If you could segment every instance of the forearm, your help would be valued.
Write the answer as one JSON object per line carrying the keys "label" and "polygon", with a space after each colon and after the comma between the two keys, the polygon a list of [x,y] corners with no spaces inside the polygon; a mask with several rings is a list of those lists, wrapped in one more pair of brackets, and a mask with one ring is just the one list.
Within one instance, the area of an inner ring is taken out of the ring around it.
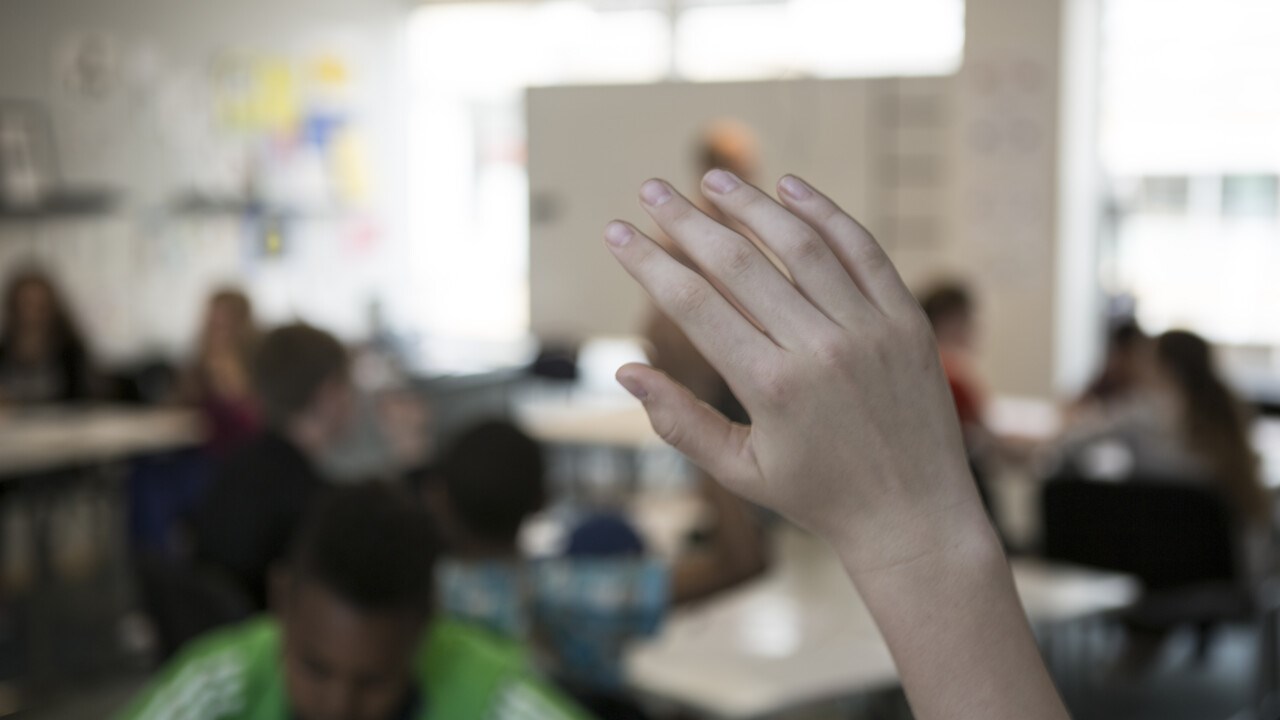
{"label": "forearm", "polygon": [[[915,716],[924,720],[1060,720],[1068,717],[1044,665],[1024,613],[1003,551],[983,516],[944,519],[929,529],[939,531],[939,550],[919,555],[898,565],[859,574],[849,560],[857,556],[854,548],[837,548],[891,650]],[[959,533],[952,521],[967,526]],[[971,515],[969,508],[961,508],[957,514]]]}

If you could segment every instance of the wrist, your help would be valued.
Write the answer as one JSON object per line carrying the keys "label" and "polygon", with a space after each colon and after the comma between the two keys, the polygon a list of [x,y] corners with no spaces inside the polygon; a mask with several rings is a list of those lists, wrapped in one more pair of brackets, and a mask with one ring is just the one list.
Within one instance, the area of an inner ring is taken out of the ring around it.
{"label": "wrist", "polygon": [[915,505],[897,512],[887,510],[876,513],[876,522],[852,524],[828,534],[828,538],[854,582],[861,588],[865,584],[889,581],[898,576],[930,578],[951,567],[982,571],[993,566],[1007,573],[1007,562],[1002,547],[976,490],[971,490],[972,480],[966,474],[961,485],[959,481],[951,486],[965,488],[954,501],[929,509]]}

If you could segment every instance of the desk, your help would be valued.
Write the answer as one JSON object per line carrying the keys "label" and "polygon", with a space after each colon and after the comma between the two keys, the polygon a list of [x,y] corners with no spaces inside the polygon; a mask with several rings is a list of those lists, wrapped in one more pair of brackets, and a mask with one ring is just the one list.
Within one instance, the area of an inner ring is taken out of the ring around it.
{"label": "desk", "polygon": [[[656,639],[633,648],[625,661],[628,684],[642,695],[720,718],[751,718],[771,715],[825,700],[842,698],[895,686],[899,680],[892,659],[864,604],[853,588],[836,557],[820,542],[795,529],[780,531],[774,569],[765,578],[704,604],[674,613]],[[1045,626],[1123,608],[1138,598],[1137,582],[1121,575],[1015,560],[1013,576],[1032,624]]]}
{"label": "desk", "polygon": [[639,451],[662,442],[651,427],[646,411],[641,404],[631,399],[617,400],[610,398],[592,400],[571,398],[563,401],[546,401],[522,403],[516,406],[515,415],[518,422],[531,436],[541,442],[552,445],[614,448],[631,451]]}
{"label": "desk", "polygon": [[[649,457],[654,449],[675,455],[675,450],[669,450],[652,429],[643,406],[628,395],[569,392],[559,396],[547,395],[526,399],[513,405],[515,421],[532,437],[550,449],[553,458],[551,475],[558,476],[574,494],[592,498],[602,491],[627,494],[639,490],[642,484],[642,456]],[[678,469],[670,474],[679,477],[683,471]]]}
{"label": "desk", "polygon": [[154,410],[100,407],[24,409],[0,412],[0,520],[0,559],[7,591],[0,612],[15,614],[23,639],[0,637],[0,648],[16,666],[16,675],[0,679],[22,683],[22,694],[34,697],[55,693],[73,677],[120,665],[116,623],[129,605],[131,583],[127,559],[125,482],[127,460],[193,447],[202,439],[197,415],[180,409]]}
{"label": "desk", "polygon": [[5,478],[102,464],[196,445],[201,439],[199,420],[194,412],[181,409],[165,409],[157,410],[102,407],[81,409],[55,408],[0,412],[0,478]]}

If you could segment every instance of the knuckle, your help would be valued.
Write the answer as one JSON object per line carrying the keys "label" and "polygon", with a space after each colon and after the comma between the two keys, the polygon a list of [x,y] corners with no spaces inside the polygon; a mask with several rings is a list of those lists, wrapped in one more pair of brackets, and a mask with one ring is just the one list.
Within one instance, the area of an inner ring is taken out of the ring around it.
{"label": "knuckle", "polygon": [[676,226],[683,226],[688,224],[695,216],[696,210],[690,203],[682,201],[675,201],[667,203],[668,207],[667,216],[670,223]]}
{"label": "knuckle", "polygon": [[812,350],[813,357],[822,367],[840,369],[847,367],[851,361],[851,355],[848,345],[842,339],[824,338],[816,343]]}
{"label": "knuckle", "polygon": [[755,262],[755,250],[744,240],[729,243],[724,258],[724,271],[729,278],[739,278],[748,274]]}
{"label": "knuckle", "polygon": [[768,209],[767,203],[773,203],[764,194],[752,188],[752,192],[735,193],[735,199],[742,210],[754,212],[763,208]]}
{"label": "knuckle", "polygon": [[670,292],[670,303],[674,314],[685,316],[695,315],[701,312],[708,300],[707,290],[702,286],[691,283],[685,283],[677,286]]}
{"label": "knuckle", "polygon": [[817,205],[816,212],[817,218],[820,224],[842,230],[847,229],[842,227],[846,221],[853,223],[852,218],[847,215],[838,205],[828,200],[824,200]]}
{"label": "knuckle", "polygon": [[768,365],[758,369],[756,373],[756,387],[762,401],[770,407],[778,407],[786,403],[791,393],[791,383],[783,369],[775,365]]}
{"label": "knuckle", "polygon": [[668,414],[663,414],[652,417],[652,425],[655,432],[663,441],[674,447],[680,447],[685,439],[685,434],[682,426],[675,416]]}
{"label": "knuckle", "polygon": [[791,259],[797,261],[806,261],[818,259],[826,248],[825,244],[817,234],[810,230],[801,232],[793,244],[789,254]]}

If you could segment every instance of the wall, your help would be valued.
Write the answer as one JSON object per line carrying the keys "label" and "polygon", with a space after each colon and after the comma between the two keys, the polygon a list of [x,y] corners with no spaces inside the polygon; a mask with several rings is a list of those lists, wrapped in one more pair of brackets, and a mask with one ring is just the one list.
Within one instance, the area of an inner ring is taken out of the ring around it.
{"label": "wall", "polygon": [[1049,397],[1077,389],[1096,360],[1101,329],[1096,310],[1096,151],[1093,143],[1097,0],[967,0],[965,65],[955,77],[544,89],[529,93],[530,173],[535,208],[531,252],[532,324],[539,337],[576,340],[592,335],[636,332],[648,302],[599,244],[600,229],[612,216],[641,219],[634,192],[646,176],[665,175],[687,190],[697,188],[689,151],[706,121],[728,114],[756,127],[764,142],[762,182],[768,185],[783,172],[799,172],[827,190],[879,237],[914,290],[942,277],[961,277],[975,287],[981,309],[982,370],[995,393]]}
{"label": "wall", "polygon": [[601,229],[612,217],[623,217],[656,232],[635,201],[637,188],[646,177],[663,176],[692,195],[698,186],[697,145],[706,126],[717,119],[734,118],[751,127],[761,141],[759,185],[771,191],[775,180],[787,171],[800,174],[840,201],[874,231],[898,262],[909,282],[923,282],[936,269],[946,241],[943,216],[948,178],[949,83],[936,77],[868,80],[750,82],[534,89],[528,95],[530,185],[533,201],[530,256],[532,329],[540,338],[579,341],[590,336],[635,333],[640,327],[649,302],[601,245]]}
{"label": "wall", "polygon": [[[108,189],[120,199],[111,213],[72,220],[0,220],[0,277],[33,260],[54,266],[99,351],[110,358],[122,358],[148,348],[174,352],[188,341],[205,294],[213,284],[230,281],[249,287],[267,319],[288,319],[306,308],[306,318],[354,337],[363,331],[368,307],[393,274],[402,241],[393,233],[403,212],[397,141],[404,133],[396,110],[402,82],[398,40],[407,5],[397,0],[225,0],[214,4],[185,0],[5,0],[0,28],[0,97],[37,101],[50,110],[63,179],[70,185]],[[239,213],[175,213],[175,200],[195,188],[213,194],[243,194],[243,138],[218,128],[212,83],[216,62],[236,52],[290,59],[334,51],[347,61],[355,80],[347,108],[363,134],[374,188],[370,201],[338,211],[309,209],[291,223],[284,255],[266,257]],[[116,61],[109,92],[97,98],[68,85],[67,48],[86,31],[108,37]]]}

